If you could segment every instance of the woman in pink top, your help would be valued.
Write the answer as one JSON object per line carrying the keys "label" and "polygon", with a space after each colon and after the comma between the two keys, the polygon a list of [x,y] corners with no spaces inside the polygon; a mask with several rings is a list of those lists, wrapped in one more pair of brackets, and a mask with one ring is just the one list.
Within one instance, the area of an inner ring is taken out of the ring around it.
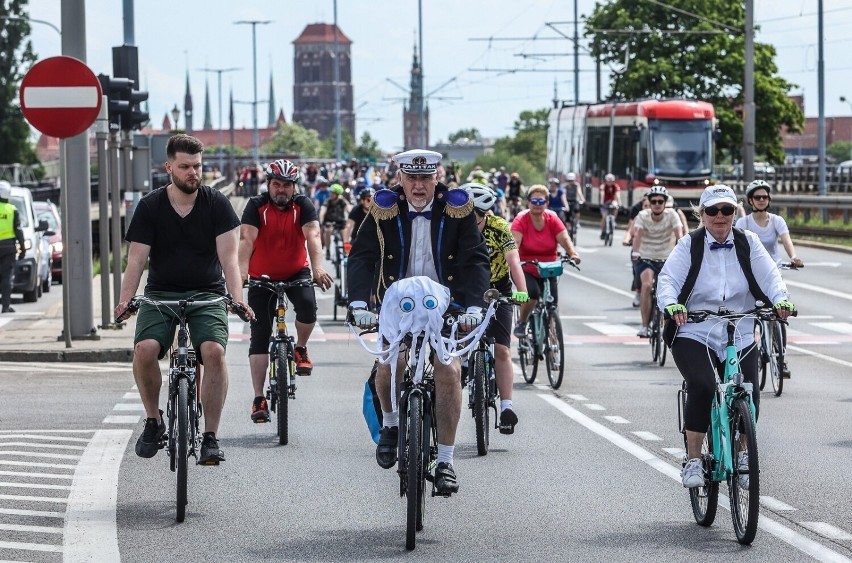
{"label": "woman in pink top", "polygon": [[[557,260],[557,245],[562,247],[567,255],[579,265],[580,259],[560,218],[553,212],[547,209],[548,201],[548,189],[542,185],[534,185],[527,191],[528,209],[520,213],[512,222],[511,229],[518,248],[521,261],[537,260],[543,262],[551,262]],[[526,322],[541,295],[541,283],[534,265],[525,265],[523,269],[526,278],[529,301],[521,305],[518,322],[514,330],[515,335],[522,339],[526,332]],[[550,278],[551,294],[556,304],[558,298],[556,278]]]}

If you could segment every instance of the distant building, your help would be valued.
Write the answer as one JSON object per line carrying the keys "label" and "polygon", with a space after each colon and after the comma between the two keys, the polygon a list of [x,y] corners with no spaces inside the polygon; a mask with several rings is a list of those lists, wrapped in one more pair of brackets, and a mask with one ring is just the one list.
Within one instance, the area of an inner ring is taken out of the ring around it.
{"label": "distant building", "polygon": [[[423,81],[422,70],[418,58],[417,50],[415,45],[411,70],[410,87],[410,99],[403,109],[404,139],[404,151],[416,148],[426,148],[429,144],[429,110],[425,103],[423,92]],[[421,108],[423,112],[424,123],[420,124]],[[421,128],[423,132],[421,144]]]}
{"label": "distant building", "polygon": [[[802,133],[794,134],[788,132],[786,128],[782,128],[781,134],[786,155],[788,161],[798,162],[817,159],[818,153],[819,138],[818,131],[818,117],[806,117],[805,119]],[[843,116],[833,117],[825,116],[825,143],[827,147],[838,141],[852,141],[852,116]],[[804,110],[804,103],[803,96],[792,96],[793,100]]]}
{"label": "distant building", "polygon": [[[305,127],[317,130],[323,139],[335,133],[335,90],[334,75],[335,53],[335,25],[322,23],[308,25],[294,42],[294,106],[293,121]],[[339,82],[341,127],[349,132],[355,140],[355,117],[353,109],[353,89],[351,81],[351,47],[352,41],[337,27],[337,36],[340,56],[339,65]]]}
{"label": "distant building", "polygon": [[493,154],[494,150],[494,139],[478,139],[465,142],[449,143],[438,143],[428,148],[443,155],[445,161],[462,162],[471,162],[480,156]]}

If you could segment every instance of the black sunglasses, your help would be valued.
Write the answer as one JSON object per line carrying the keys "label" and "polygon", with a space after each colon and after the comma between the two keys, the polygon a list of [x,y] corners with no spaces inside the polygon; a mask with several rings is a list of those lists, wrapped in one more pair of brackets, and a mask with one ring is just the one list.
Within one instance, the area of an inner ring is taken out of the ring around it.
{"label": "black sunglasses", "polygon": [[730,216],[734,214],[737,209],[733,206],[718,207],[712,206],[714,207],[708,207],[704,209],[704,213],[705,213],[709,216],[714,217],[721,212],[723,216]]}
{"label": "black sunglasses", "polygon": [[664,199],[650,199],[649,202],[650,204],[655,205],[665,204],[666,200]]}
{"label": "black sunglasses", "polygon": [[752,198],[753,199],[757,201],[762,201],[771,199],[769,195],[753,195]]}

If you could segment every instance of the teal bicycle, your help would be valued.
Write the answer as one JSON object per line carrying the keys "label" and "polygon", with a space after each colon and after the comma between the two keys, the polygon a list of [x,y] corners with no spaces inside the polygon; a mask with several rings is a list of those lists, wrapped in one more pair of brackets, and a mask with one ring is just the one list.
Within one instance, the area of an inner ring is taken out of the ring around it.
{"label": "teal bicycle", "polygon": [[[726,361],[711,406],[711,422],[702,447],[701,459],[704,469],[705,485],[688,489],[695,521],[702,526],[710,526],[714,523],[718,502],[719,484],[724,481],[728,483],[732,520],[738,542],[745,545],[752,543],[757,531],[759,512],[760,479],[755,408],[752,398],[753,389],[751,383],[744,381],[737,349],[734,343],[738,320],[748,317],[761,321],[774,321],[779,319],[772,308],[760,307],[744,313],[734,313],[723,308],[717,312],[705,311],[689,311],[688,316],[690,322],[701,322],[709,318],[716,318],[727,325]],[[685,381],[679,393],[679,426],[684,438],[684,446],[687,450],[686,431],[684,425],[687,390]]]}
{"label": "teal bicycle", "polygon": [[[561,385],[564,374],[564,345],[562,328],[556,304],[553,299],[550,289],[550,283],[542,283],[541,297],[531,313],[527,323],[527,332],[524,338],[519,339],[518,348],[520,366],[525,381],[530,384],[535,381],[540,360],[544,360],[545,367],[551,387],[557,390]],[[579,266],[568,257],[561,256],[560,260],[552,262],[523,261],[521,265],[534,264],[541,280],[546,281],[561,276],[563,272],[563,264],[567,263],[579,271]]]}

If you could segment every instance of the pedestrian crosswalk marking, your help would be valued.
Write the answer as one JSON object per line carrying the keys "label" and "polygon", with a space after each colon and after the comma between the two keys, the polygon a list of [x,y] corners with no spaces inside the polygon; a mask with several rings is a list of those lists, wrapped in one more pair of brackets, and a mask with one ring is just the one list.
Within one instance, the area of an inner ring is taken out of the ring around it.
{"label": "pedestrian crosswalk marking", "polygon": [[137,415],[111,415],[104,418],[102,422],[105,424],[134,424],[138,423],[141,417]]}
{"label": "pedestrian crosswalk marking", "polygon": [[622,324],[590,322],[588,323],[582,323],[585,325],[600,333],[611,336],[635,336],[637,328]]}
{"label": "pedestrian crosswalk marking", "polygon": [[643,440],[650,441],[660,441],[663,439],[651,432],[647,431],[635,431],[631,433]]}
{"label": "pedestrian crosswalk marking", "polygon": [[820,328],[841,334],[852,335],[852,323],[844,322],[812,322],[811,325]]}

